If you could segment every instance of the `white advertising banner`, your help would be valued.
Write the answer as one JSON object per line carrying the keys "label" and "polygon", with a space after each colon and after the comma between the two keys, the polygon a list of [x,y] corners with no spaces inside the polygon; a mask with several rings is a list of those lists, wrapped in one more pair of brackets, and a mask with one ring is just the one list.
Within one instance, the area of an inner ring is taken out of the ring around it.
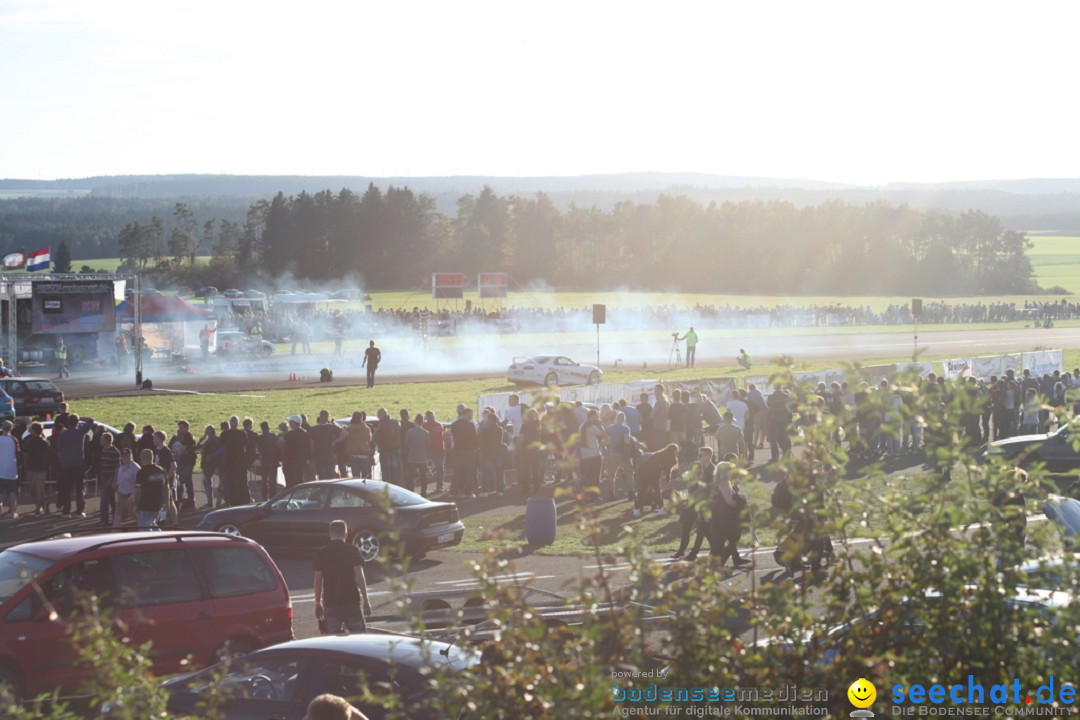
{"label": "white advertising banner", "polygon": [[1032,374],[1038,377],[1047,374],[1051,374],[1056,370],[1063,370],[1063,352],[1059,350],[1048,351],[1044,350],[1042,351],[1027,352],[1022,355],[1022,368],[1025,370],[1030,370]]}
{"label": "white advertising banner", "polygon": [[972,358],[955,359],[944,361],[944,376],[948,379],[952,379],[970,376],[974,362]]}
{"label": "white advertising banner", "polygon": [[986,356],[973,358],[973,365],[971,375],[979,379],[987,380],[993,376],[1002,376],[1004,372],[1003,365],[1003,357],[999,355],[994,356]]}

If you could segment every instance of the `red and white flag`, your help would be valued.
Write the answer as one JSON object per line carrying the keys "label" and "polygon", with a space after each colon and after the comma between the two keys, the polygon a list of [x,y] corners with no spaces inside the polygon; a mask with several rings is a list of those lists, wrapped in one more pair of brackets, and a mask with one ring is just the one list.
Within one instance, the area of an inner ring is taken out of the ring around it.
{"label": "red and white flag", "polygon": [[29,253],[27,257],[27,270],[32,272],[42,270],[48,270],[51,262],[50,257],[50,247],[45,248],[34,252]]}

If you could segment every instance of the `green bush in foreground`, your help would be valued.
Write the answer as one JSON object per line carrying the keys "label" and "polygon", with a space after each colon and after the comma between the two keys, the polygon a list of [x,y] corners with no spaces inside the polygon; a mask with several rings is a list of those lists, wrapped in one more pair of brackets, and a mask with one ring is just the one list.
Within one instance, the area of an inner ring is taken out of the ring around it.
{"label": "green bush in foreground", "polygon": [[[838,428],[851,426],[850,418],[825,415],[805,388],[794,390],[805,440],[804,452],[783,462],[796,504],[791,515],[831,536],[837,555],[823,573],[744,575],[707,565],[663,566],[648,559],[634,534],[627,533],[618,559],[631,565],[628,584],[602,572],[579,585],[568,602],[583,610],[572,624],[551,622],[525,600],[523,588],[496,582],[510,566],[492,550],[475,563],[479,595],[489,608],[486,622],[454,633],[457,644],[479,643],[485,660],[472,672],[428,676],[432,717],[501,719],[609,717],[646,706],[666,715],[753,714],[753,709],[787,707],[774,698],[792,686],[818,699],[794,705],[812,706],[831,716],[845,716],[853,709],[845,694],[852,681],[864,676],[878,687],[874,712],[888,715],[892,685],[980,683],[986,688],[1019,679],[1029,695],[1053,678],[1057,687],[1077,681],[1076,639],[1080,633],[1080,603],[1054,609],[1013,603],[1019,585],[1040,583],[1017,570],[1018,560],[1060,552],[1060,536],[1047,524],[1031,524],[1022,538],[1024,507],[1001,501],[1021,489],[1031,509],[1054,486],[1036,467],[1027,475],[999,462],[978,463],[960,422],[980,409],[978,396],[952,384],[925,393],[911,379],[899,388],[912,399],[898,411],[904,422],[917,419],[924,428],[933,469],[902,481],[909,485],[899,489],[879,465],[869,465],[857,480],[845,480],[849,458],[836,442]],[[145,660],[146,649],[129,648],[91,612],[77,634],[100,673],[92,690],[95,703],[139,696],[144,717],[159,716],[162,705]],[[733,701],[616,701],[639,691],[659,697],[678,688],[731,689]],[[76,717],[46,703],[9,713],[19,719]],[[375,687],[366,699],[387,702],[387,717],[406,717],[402,704]],[[854,529],[870,522],[883,528],[874,540],[850,543]],[[770,508],[750,507],[749,525],[777,522]],[[1075,565],[1056,567],[1061,587],[1076,588]],[[596,539],[600,531],[589,512],[581,512],[581,532]],[[874,397],[870,409],[890,419],[885,397]],[[796,539],[788,556],[793,561],[808,549]],[[615,560],[596,549],[593,560]],[[420,617],[415,617],[415,630],[425,631]]]}

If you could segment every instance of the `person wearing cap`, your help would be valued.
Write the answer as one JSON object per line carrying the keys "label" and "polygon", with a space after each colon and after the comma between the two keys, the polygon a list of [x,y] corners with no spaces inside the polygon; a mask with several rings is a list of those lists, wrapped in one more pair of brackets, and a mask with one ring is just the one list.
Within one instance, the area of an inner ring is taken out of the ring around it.
{"label": "person wearing cap", "polygon": [[0,500],[6,501],[12,518],[18,518],[17,506],[18,472],[20,453],[18,440],[12,435],[13,423],[5,419],[0,425]]}
{"label": "person wearing cap", "polygon": [[288,418],[289,429],[280,439],[279,446],[283,472],[287,489],[304,482],[304,469],[311,458],[311,444],[308,432],[301,427],[302,421],[302,416],[294,414]]}

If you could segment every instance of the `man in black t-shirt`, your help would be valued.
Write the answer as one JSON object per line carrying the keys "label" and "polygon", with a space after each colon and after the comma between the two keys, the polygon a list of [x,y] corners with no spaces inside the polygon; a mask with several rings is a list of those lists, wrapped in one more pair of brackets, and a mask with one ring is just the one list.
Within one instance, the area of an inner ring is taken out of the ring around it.
{"label": "man in black t-shirt", "polygon": [[314,563],[314,597],[316,616],[327,634],[362,633],[366,631],[365,617],[372,614],[363,567],[364,559],[359,548],[346,542],[348,528],[344,520],[333,520],[329,526],[330,543],[319,552]]}
{"label": "man in black t-shirt", "polygon": [[367,387],[370,388],[374,387],[375,381],[375,374],[378,366],[381,361],[381,352],[375,345],[375,341],[370,339],[369,346],[365,351],[362,363],[362,367],[366,366],[367,370]]}
{"label": "man in black t-shirt", "polygon": [[135,495],[136,499],[137,521],[139,528],[157,529],[157,523],[160,511],[165,507],[168,497],[168,488],[165,469],[154,463],[154,454],[152,450],[144,449],[140,456],[142,465],[136,476],[136,484]]}

